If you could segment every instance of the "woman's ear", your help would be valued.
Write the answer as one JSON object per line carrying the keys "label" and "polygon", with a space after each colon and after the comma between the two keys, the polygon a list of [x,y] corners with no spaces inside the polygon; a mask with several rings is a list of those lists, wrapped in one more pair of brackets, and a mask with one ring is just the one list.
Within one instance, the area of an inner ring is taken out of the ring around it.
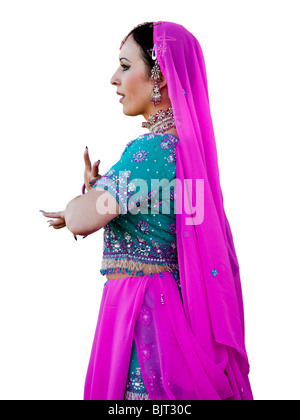
{"label": "woman's ear", "polygon": [[162,88],[167,85],[167,82],[161,71],[160,72],[159,83],[159,87]]}

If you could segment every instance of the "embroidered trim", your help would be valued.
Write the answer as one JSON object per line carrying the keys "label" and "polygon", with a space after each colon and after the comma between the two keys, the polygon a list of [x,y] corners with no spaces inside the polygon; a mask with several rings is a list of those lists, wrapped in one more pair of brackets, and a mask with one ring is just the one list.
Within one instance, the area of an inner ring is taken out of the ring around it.
{"label": "embroidered trim", "polygon": [[[105,175],[103,175],[101,179],[96,182],[93,188],[99,187],[103,188],[112,194],[118,202],[120,206],[122,215],[127,213],[127,179],[129,171],[122,171],[120,177],[116,179],[113,175],[114,180]],[[109,172],[112,173],[113,169]]]}
{"label": "embroidered trim", "polygon": [[[163,260],[151,258],[149,263],[149,259],[146,261],[140,261],[140,256],[129,255],[127,254],[124,256],[121,255],[118,259],[112,259],[111,255],[105,256],[104,254],[102,261],[102,266],[99,272],[103,275],[110,274],[122,273],[137,276],[145,274],[142,270],[144,264],[149,264],[149,270],[151,276],[153,265],[159,273],[160,271],[158,267],[159,264],[165,267],[167,271],[173,274],[176,280],[178,276],[179,270],[178,262],[174,263],[167,262]],[[139,261],[135,260],[135,258],[139,258]]]}
{"label": "embroidered trim", "polygon": [[128,373],[126,385],[125,390],[125,395],[124,399],[149,399],[145,385],[142,376],[140,367],[138,366],[133,370]]}
{"label": "embroidered trim", "polygon": [[141,393],[129,391],[126,391],[125,394],[124,400],[149,400],[149,395],[146,393]]}
{"label": "embroidered trim", "polygon": [[[176,241],[169,243],[161,243],[157,240],[153,238],[150,242],[140,235],[133,237],[127,230],[120,239],[108,223],[104,229],[104,249],[101,269],[100,271],[102,275],[117,273],[126,273],[130,275],[144,275],[142,269],[144,264],[149,264],[150,276],[152,272],[152,266],[155,266],[156,271],[160,272],[158,265],[162,265],[170,272],[178,275],[179,271]],[[140,221],[137,226],[142,235],[148,235],[148,224],[144,221]],[[174,226],[170,225],[174,233]]]}

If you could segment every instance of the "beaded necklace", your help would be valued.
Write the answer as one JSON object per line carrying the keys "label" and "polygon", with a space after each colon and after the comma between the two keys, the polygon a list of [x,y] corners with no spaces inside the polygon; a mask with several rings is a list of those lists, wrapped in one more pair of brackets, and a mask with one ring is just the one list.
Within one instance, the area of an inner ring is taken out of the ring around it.
{"label": "beaded necklace", "polygon": [[145,128],[149,129],[149,132],[154,133],[163,133],[169,130],[174,127],[176,127],[172,107],[169,107],[167,111],[160,110],[159,109],[155,115],[150,114],[149,120],[146,122],[142,122],[142,127]]}

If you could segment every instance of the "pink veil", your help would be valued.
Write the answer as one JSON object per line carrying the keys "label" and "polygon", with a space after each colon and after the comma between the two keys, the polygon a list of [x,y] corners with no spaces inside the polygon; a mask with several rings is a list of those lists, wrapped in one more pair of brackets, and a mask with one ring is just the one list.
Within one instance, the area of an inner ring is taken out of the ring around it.
{"label": "pink veil", "polygon": [[[252,399],[252,393],[248,378],[249,366],[245,346],[243,302],[238,262],[229,223],[225,214],[220,184],[216,145],[210,110],[204,57],[198,40],[181,25],[169,22],[154,22],[154,42],[160,67],[167,82],[169,96],[172,104],[177,130],[180,140],[176,148],[176,177],[186,191],[184,180],[192,180],[191,196],[185,193],[183,203],[179,205],[180,199],[176,201],[177,246],[185,316],[194,337],[210,361],[206,366],[206,373],[208,377],[215,375],[215,367],[219,368],[229,381],[234,393],[234,399]],[[192,208],[198,193],[196,179],[204,180],[204,217],[202,222],[195,216],[191,225],[186,223],[193,213]]]}

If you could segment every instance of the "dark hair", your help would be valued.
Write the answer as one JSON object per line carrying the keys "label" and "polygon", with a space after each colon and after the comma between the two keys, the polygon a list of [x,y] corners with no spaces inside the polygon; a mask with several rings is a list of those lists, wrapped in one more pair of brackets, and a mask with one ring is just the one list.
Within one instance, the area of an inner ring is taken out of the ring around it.
{"label": "dark hair", "polygon": [[148,74],[149,78],[151,75],[151,71],[154,65],[154,61],[152,59],[152,52],[150,51],[153,47],[153,22],[147,22],[140,25],[135,28],[131,31],[127,37],[132,34],[135,40],[141,49],[141,54],[145,64],[146,64]]}

